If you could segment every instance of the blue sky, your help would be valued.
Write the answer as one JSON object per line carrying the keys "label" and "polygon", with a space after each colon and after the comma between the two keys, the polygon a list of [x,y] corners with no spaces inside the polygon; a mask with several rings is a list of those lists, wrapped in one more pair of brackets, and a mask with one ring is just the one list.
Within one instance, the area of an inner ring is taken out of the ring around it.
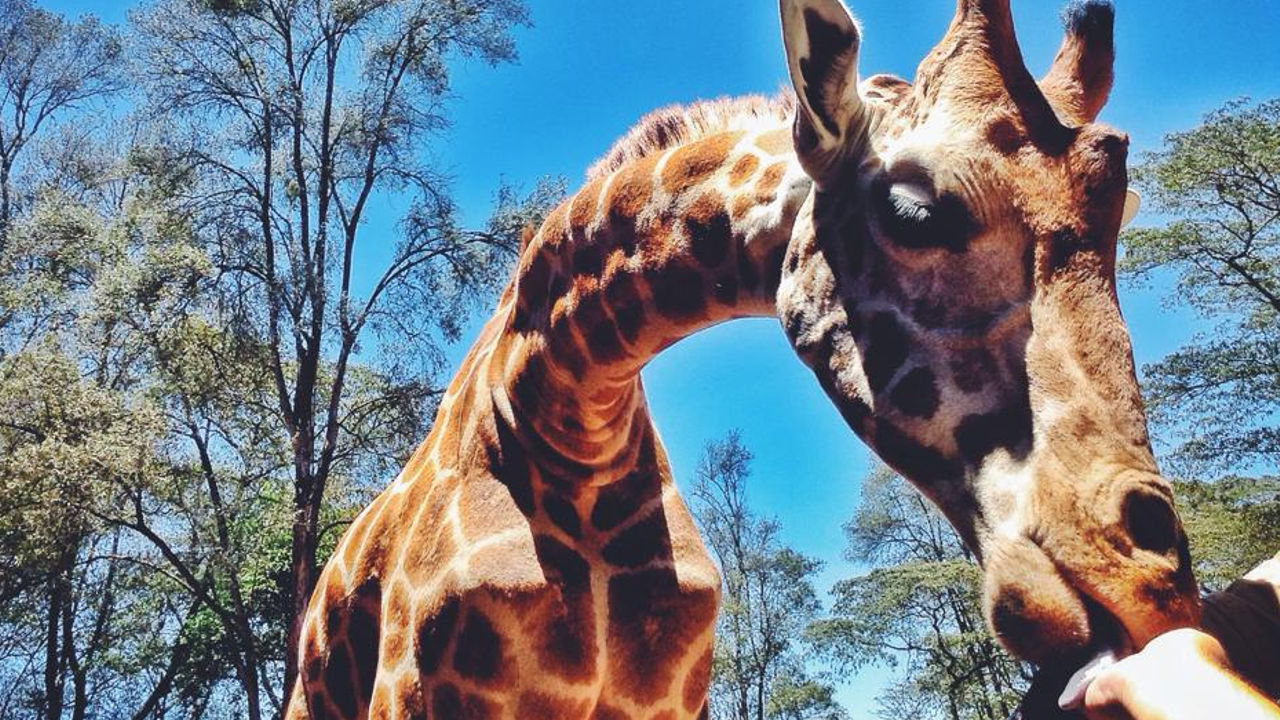
{"label": "blue sky", "polygon": [[[668,103],[749,92],[772,92],[787,82],[774,0],[642,0],[630,3],[589,0],[528,0],[536,27],[517,32],[520,62],[496,68],[465,63],[457,67],[452,129],[432,150],[455,178],[456,197],[470,222],[483,222],[500,177],[530,187],[543,175],[564,175],[575,188],[588,165],[645,112]],[[775,320],[746,320],[714,328],[670,348],[644,372],[650,400],[678,479],[687,485],[704,443],[736,426],[756,456],[750,494],[756,508],[779,519],[790,544],[827,562],[820,590],[855,570],[840,558],[844,543],[841,526],[853,512],[868,457],[787,345]],[[1163,134],[1195,125],[1204,113],[1242,94],[1259,99],[1280,96],[1280,4],[1272,0],[1117,0],[1117,82],[1102,119],[1132,134],[1132,157],[1158,146]],[[890,72],[910,78],[918,61],[942,34],[954,8],[953,0],[855,0],[850,4],[864,25],[863,73]],[[1139,364],[1155,361],[1187,339],[1197,326],[1194,317],[1162,309],[1160,286],[1147,291],[1122,287],[1121,301],[1133,335]],[[1046,68],[1061,38],[1057,1],[1014,0],[1017,29],[1029,67],[1038,75]],[[883,672],[869,670],[844,686],[840,696],[857,719],[869,717]],[[82,0],[43,0],[40,4],[65,13],[90,12],[117,23],[135,3]],[[452,349],[451,358],[460,358],[469,340]],[[386,217],[372,227],[387,227]]]}

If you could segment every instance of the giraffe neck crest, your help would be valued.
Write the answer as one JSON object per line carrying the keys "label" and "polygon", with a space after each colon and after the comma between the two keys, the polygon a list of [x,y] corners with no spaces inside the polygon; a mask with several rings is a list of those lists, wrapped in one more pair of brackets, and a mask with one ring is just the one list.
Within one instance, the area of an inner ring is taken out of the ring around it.
{"label": "giraffe neck crest", "polygon": [[625,135],[615,142],[608,152],[588,169],[587,179],[591,180],[608,175],[629,162],[718,133],[728,131],[754,131],[771,129],[789,121],[795,110],[795,96],[791,91],[785,90],[773,96],[755,95],[727,97],[687,104],[674,104],[648,113]]}
{"label": "giraffe neck crest", "polygon": [[499,322],[505,323],[495,343],[488,380],[499,415],[565,477],[596,483],[614,480],[630,466],[639,428],[650,426],[638,377],[640,369],[661,350],[702,328],[741,316],[774,316],[774,300],[792,224],[812,184],[795,161],[787,128],[777,120],[765,131],[726,130],[631,160],[609,174],[598,176],[549,215],[522,255]]}

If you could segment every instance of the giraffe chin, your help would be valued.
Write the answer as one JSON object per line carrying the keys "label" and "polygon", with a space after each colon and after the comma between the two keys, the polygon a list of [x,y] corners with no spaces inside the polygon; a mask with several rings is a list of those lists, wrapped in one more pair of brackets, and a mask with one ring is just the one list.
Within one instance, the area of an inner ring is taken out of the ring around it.
{"label": "giraffe chin", "polygon": [[1043,549],[1027,539],[997,541],[987,554],[984,605],[988,621],[1001,642],[1012,654],[1037,666],[1030,690],[1014,717],[1026,720],[1046,720],[1076,717],[1090,683],[1107,667],[1134,652],[1134,642],[1122,621],[1089,596],[1073,589]]}
{"label": "giraffe chin", "polygon": [[1133,643],[1124,623],[1092,598],[1071,586],[1048,554],[1032,541],[1025,539],[1010,540],[1004,539],[987,548],[984,564],[984,610],[987,620],[998,639],[1015,656],[1041,667],[1072,673],[1103,652],[1110,651],[1121,657],[1128,653]]}

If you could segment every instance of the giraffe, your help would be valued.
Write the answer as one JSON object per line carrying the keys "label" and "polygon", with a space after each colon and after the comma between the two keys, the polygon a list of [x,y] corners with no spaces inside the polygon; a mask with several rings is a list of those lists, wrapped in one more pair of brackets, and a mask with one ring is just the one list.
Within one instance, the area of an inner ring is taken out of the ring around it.
{"label": "giraffe", "polygon": [[[661,110],[647,116],[589,171],[587,183],[526,236],[511,282],[444,395],[432,431],[391,485],[354,519],[319,578],[300,634],[298,675],[286,714],[288,718],[645,718],[660,720],[705,717],[720,578],[682,500],[645,402],[640,370],[665,347],[710,325],[745,316],[779,316],[794,345],[856,432],[940,506],[986,566],[991,623],[1007,646],[1034,661],[1078,660],[1106,629],[1139,644],[1159,629],[1187,622],[1197,608],[1182,535],[1165,486],[1154,474],[1110,267],[1124,191],[1122,143],[1114,132],[1095,128],[1051,130],[1028,121],[1007,94],[1037,87],[1002,64],[988,68],[965,53],[995,53],[1008,0],[959,0],[958,18],[913,85],[882,75],[857,83],[859,31],[839,0],[781,0],[788,67],[797,94],[729,99]],[[1098,45],[1110,42],[1110,8],[1093,1],[1073,9],[1059,62],[1039,87],[1059,95],[1057,111],[1082,121],[1097,108]],[[1144,492],[1119,502],[1106,479],[1086,505],[1071,505],[1075,484],[1061,478],[1112,445],[1122,445]],[[1080,322],[1074,311],[1094,323],[1089,367],[1053,376],[1044,355],[1078,345],[1070,327],[1043,338],[1039,328]],[[1148,569],[1123,602],[1111,602],[1091,572],[1120,563]],[[1043,433],[1072,436],[1082,457],[1058,457],[1052,472],[1032,465]],[[1041,224],[1076,228],[1078,250],[1041,258]],[[1043,398],[1078,386],[1103,409],[1062,429],[1044,423],[1076,416],[1070,400]],[[1072,295],[1042,299],[1040,265],[1052,276],[1097,272]],[[944,104],[962,93],[953,84],[1009,111],[998,121]],[[1107,543],[1142,549],[1137,561],[1095,546],[1101,526]],[[886,188],[888,220],[867,211],[877,188]],[[1032,175],[1052,184],[1040,192],[1007,190]],[[1103,149],[1068,168],[1068,149]],[[981,172],[963,174],[969,158],[981,158]],[[955,227],[967,230],[963,240],[941,236]]]}
{"label": "giraffe", "polygon": [[1151,448],[1128,335],[1116,298],[1115,260],[1118,229],[1136,213],[1136,196],[1127,193],[1127,135],[1095,121],[1113,86],[1114,10],[1109,0],[1074,1],[1065,11],[1066,36],[1049,72],[1037,83],[1022,62],[1008,0],[961,0],[945,37],[920,64],[914,83],[879,75],[858,83],[860,31],[838,0],[784,2],[787,54],[800,105],[793,128],[796,153],[815,185],[795,223],[776,303],[785,332],[853,430],[940,507],[984,567],[984,612],[991,629],[1013,654],[1042,665],[1076,667],[1093,655],[1130,653],[1166,630],[1198,622],[1199,599],[1170,483],[1160,476]]}

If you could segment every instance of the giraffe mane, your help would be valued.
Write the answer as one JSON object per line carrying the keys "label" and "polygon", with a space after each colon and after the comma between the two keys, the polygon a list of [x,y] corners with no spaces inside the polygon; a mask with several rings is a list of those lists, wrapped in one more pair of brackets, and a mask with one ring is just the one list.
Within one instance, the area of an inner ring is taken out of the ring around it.
{"label": "giraffe mane", "polygon": [[765,125],[788,121],[795,110],[795,95],[789,90],[784,90],[773,96],[757,94],[700,101],[688,104],[673,104],[646,114],[599,159],[587,170],[587,179],[592,180],[609,174],[631,161],[722,131],[756,129]]}

